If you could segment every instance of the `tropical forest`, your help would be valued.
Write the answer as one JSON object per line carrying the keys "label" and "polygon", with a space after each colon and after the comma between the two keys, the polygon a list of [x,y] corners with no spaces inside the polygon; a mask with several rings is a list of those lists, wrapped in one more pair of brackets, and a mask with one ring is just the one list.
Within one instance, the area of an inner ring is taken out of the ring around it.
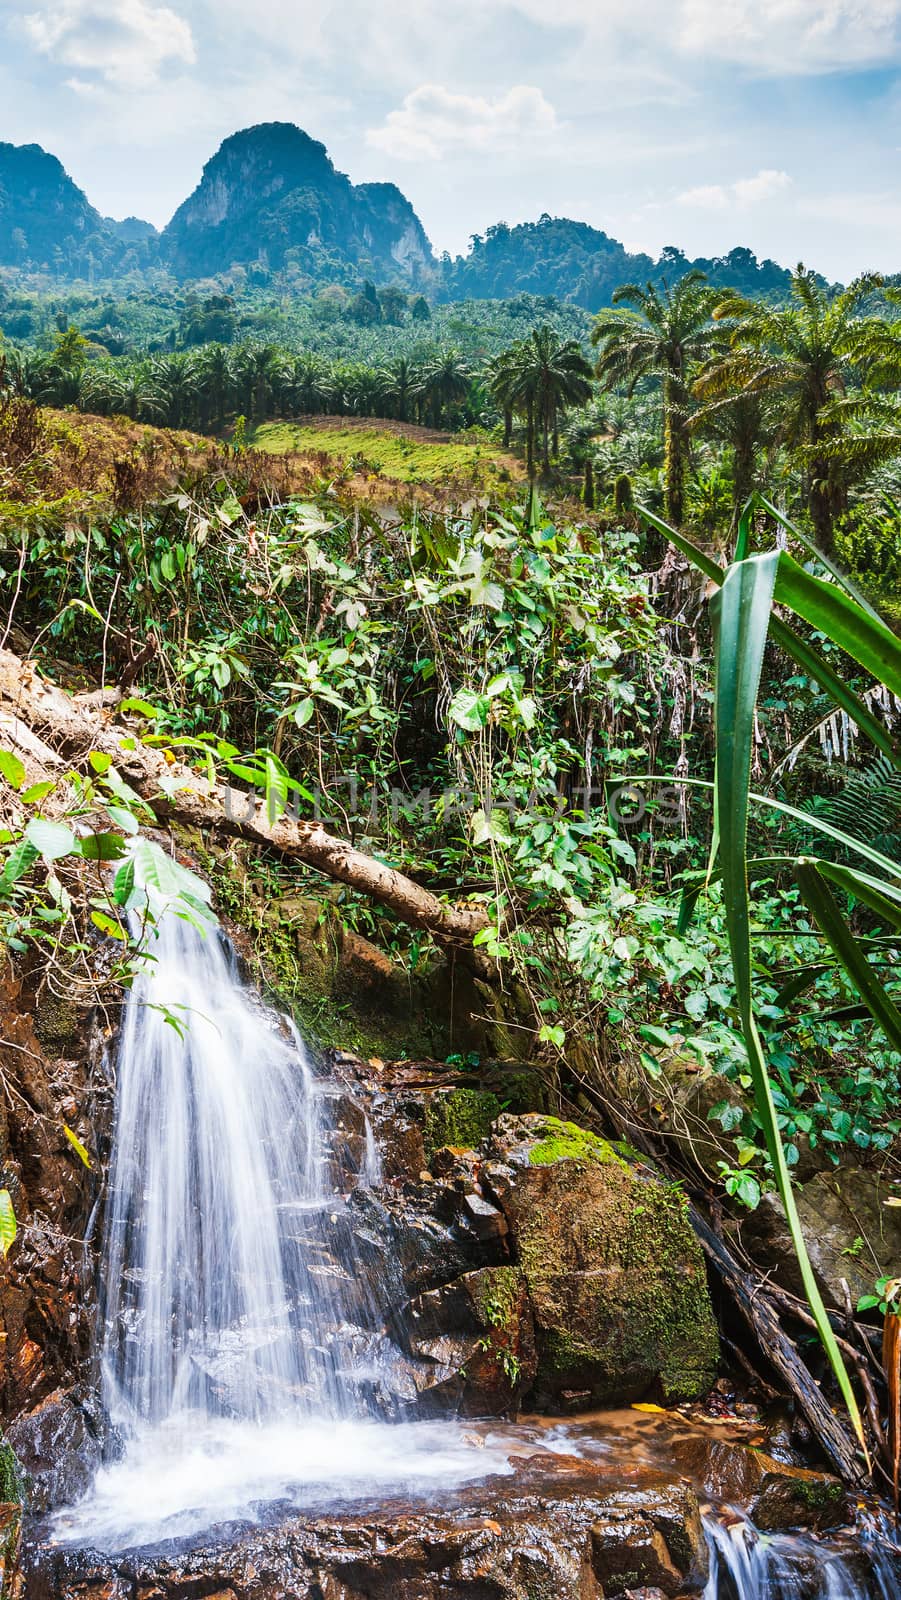
{"label": "tropical forest", "polygon": [[[683,248],[622,243],[595,223],[558,216],[491,224],[442,253],[394,182],[353,183],[293,120],[269,120],[227,135],[167,224],[107,219],[42,143],[0,145],[0,1594],[23,1600],[894,1600],[901,1578],[901,271],[809,265],[804,204],[789,208],[796,249],[735,245],[752,201],[696,202],[714,229]],[[23,19],[42,73],[57,56],[81,74],[97,29],[119,75],[138,12],[184,53],[202,7],[100,6],[89,28],[75,2]],[[367,139],[389,171],[424,87]],[[437,111],[417,137],[441,171]],[[125,174],[138,207],[148,173],[137,160]],[[495,138],[504,102],[480,101]]]}

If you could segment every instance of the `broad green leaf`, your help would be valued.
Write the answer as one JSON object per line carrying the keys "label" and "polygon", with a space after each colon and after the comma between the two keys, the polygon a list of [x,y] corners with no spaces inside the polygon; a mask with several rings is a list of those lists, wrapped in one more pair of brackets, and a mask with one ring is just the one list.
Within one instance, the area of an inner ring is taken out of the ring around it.
{"label": "broad green leaf", "polygon": [[26,778],[26,769],[21,760],[12,752],[4,749],[0,749],[0,775],[13,790],[19,792]]}
{"label": "broad green leaf", "polygon": [[[835,668],[807,641],[803,639],[781,618],[771,615],[769,624],[771,637],[846,713],[865,736],[901,769],[901,754],[891,734],[869,709],[864,701],[850,690]],[[641,517],[665,537],[713,583],[722,585],[725,570],[698,546],[645,507],[641,506],[637,508]]]}
{"label": "broad green leaf", "polygon": [[121,834],[113,832],[95,832],[85,836],[78,841],[78,851],[85,860],[108,861],[119,859],[125,854],[126,848],[125,840]]}
{"label": "broad green leaf", "polygon": [[114,878],[112,897],[115,904],[123,908],[128,908],[136,889],[134,860],[129,857],[117,871]]}
{"label": "broad green leaf", "polygon": [[28,805],[37,804],[48,796],[56,787],[55,780],[44,780],[28,787],[27,789],[21,791],[20,797],[23,803]]}
{"label": "broad green leaf", "polygon": [[17,1224],[12,1200],[9,1189],[0,1189],[0,1251],[5,1257],[17,1237]]}
{"label": "broad green leaf", "polygon": [[76,836],[68,826],[43,819],[35,818],[28,823],[25,829],[25,837],[46,861],[53,861],[73,852],[77,844]]}
{"label": "broad green leaf", "polygon": [[89,755],[89,762],[94,771],[100,775],[105,775],[109,770],[112,764],[112,758],[109,754],[98,751],[92,751]]}
{"label": "broad green leaf", "polygon": [[10,889],[26,875],[39,857],[39,850],[27,839],[22,839],[11,850],[0,876],[0,895],[9,893]]}
{"label": "broad green leaf", "polygon": [[91,922],[103,933],[108,936],[123,942],[127,940],[127,935],[121,924],[117,920],[100,910],[95,909],[90,912]]}
{"label": "broad green leaf", "polygon": [[778,550],[737,563],[730,568],[714,604],[716,693],[716,787],[725,914],[739,1010],[756,1105],[810,1308],[862,1448],[866,1450],[860,1410],[812,1270],[798,1213],[771,1088],[767,1063],[756,1021],[753,996],[751,923],[747,868],[747,831],[756,704],[780,557]]}
{"label": "broad green leaf", "polygon": [[490,708],[489,698],[472,690],[463,688],[457,691],[450,702],[449,713],[450,719],[457,725],[467,731],[476,731],[485,726]]}
{"label": "broad green leaf", "polygon": [[91,1169],[92,1163],[87,1149],[68,1125],[63,1124],[63,1130],[70,1144],[86,1168]]}
{"label": "broad green leaf", "polygon": [[896,696],[901,697],[901,641],[874,613],[865,610],[835,583],[825,581],[809,574],[786,552],[780,552],[774,595],[775,602],[789,608],[810,626],[828,637]]}

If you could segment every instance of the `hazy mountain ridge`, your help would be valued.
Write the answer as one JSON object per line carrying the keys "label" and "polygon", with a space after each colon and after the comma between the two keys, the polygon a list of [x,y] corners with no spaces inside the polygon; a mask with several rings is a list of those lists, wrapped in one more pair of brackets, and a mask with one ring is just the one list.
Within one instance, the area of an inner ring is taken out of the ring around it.
{"label": "hazy mountain ridge", "polygon": [[662,276],[675,280],[697,265],[714,281],[757,293],[778,294],[789,280],[785,269],[741,247],[720,258],[693,261],[671,246],[655,262],[650,255],[629,253],[619,241],[586,223],[544,215],[536,222],[510,226],[501,222],[474,238],[467,256],[437,258],[410,200],[393,183],[354,184],[335,168],[324,146],[290,123],[272,122],[242,130],[228,137],[205,165],[198,185],[161,232],[134,216],[118,222],[102,217],[55,157],[35,145],[0,144],[0,266],[50,272],[60,280],[130,273],[157,265],[184,281],[220,276],[237,264],[261,272],[289,272],[301,290],[326,283],[401,282],[440,300],[503,299],[523,292],[571,301],[591,311],[609,303],[615,289],[626,280]]}

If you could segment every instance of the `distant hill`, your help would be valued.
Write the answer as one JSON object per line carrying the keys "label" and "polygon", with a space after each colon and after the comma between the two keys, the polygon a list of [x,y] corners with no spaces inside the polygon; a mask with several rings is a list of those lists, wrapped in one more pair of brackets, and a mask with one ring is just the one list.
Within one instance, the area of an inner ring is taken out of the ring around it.
{"label": "distant hill", "polygon": [[625,282],[666,276],[673,283],[694,267],[703,270],[714,284],[764,295],[781,293],[789,280],[789,272],[771,261],[759,262],[751,250],[738,247],[722,258],[691,260],[675,247],[667,247],[656,263],[650,255],[629,253],[620,242],[587,224],[545,214],[536,222],[509,227],[505,222],[493,225],[482,236],[474,235],[468,256],[444,260],[441,293],[446,300],[469,298],[507,298],[523,292],[571,301],[593,311],[610,303],[614,291]]}
{"label": "distant hill", "polygon": [[150,224],[131,219],[121,224],[104,219],[65,171],[58,159],[37,145],[15,146],[0,142],[0,264],[31,270],[45,269],[60,278],[85,277],[147,265],[155,252],[157,232]]}
{"label": "distant hill", "polygon": [[435,271],[430,243],[410,203],[393,184],[371,184],[355,187],[346,176],[337,172],[324,146],[291,124],[275,122],[254,127],[228,137],[204,168],[199,187],[179,208],[161,236],[161,254],[179,278],[211,276],[237,264],[258,263],[275,270],[293,265],[317,281],[346,277],[348,265],[375,281],[428,279]]}
{"label": "distant hill", "polygon": [[627,280],[664,277],[674,282],[693,266],[704,270],[713,283],[777,297],[788,283],[788,271],[741,247],[720,258],[692,260],[671,246],[655,261],[646,254],[633,254],[606,233],[587,224],[544,214],[538,221],[510,227],[502,222],[475,236],[467,256],[437,258],[410,202],[393,183],[354,184],[335,168],[324,146],[290,123],[272,122],[246,129],[228,137],[204,167],[199,184],[161,233],[133,216],[119,222],[103,218],[54,157],[35,145],[0,144],[0,266],[67,279],[113,277],[155,266],[167,268],[181,281],[218,277],[241,265],[263,281],[273,272],[286,272],[300,290],[328,283],[397,282],[426,293],[432,300],[505,299],[524,293],[572,302],[592,312],[609,303],[616,288]]}

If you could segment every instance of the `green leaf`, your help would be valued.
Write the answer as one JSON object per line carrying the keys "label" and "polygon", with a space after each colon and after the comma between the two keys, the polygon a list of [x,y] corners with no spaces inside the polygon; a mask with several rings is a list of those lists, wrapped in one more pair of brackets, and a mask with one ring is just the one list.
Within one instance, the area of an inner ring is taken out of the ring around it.
{"label": "green leaf", "polygon": [[126,853],[126,842],[121,834],[113,832],[99,832],[86,835],[78,841],[78,851],[85,860],[106,861],[119,859]]}
{"label": "green leaf", "polygon": [[742,1031],[747,1052],[757,1115],[764,1133],[809,1306],[862,1448],[866,1451],[860,1410],[812,1270],[798,1213],[771,1088],[767,1062],[757,1026],[754,1007],[751,923],[747,870],[747,830],[756,704],[781,552],[775,551],[738,562],[729,569],[714,605],[716,693],[716,789],[725,911]]}
{"label": "green leaf", "polygon": [[821,876],[816,863],[802,860],[795,869],[795,876],[805,904],[872,1015],[883,1030],[894,1049],[901,1050],[901,1016],[876,974],[865,953],[849,930],[837,907],[834,897]]}
{"label": "green leaf", "polygon": [[130,857],[116,872],[113,883],[112,897],[115,904],[123,908],[128,908],[136,889],[134,860]]}
{"label": "green leaf", "polygon": [[109,770],[112,764],[112,757],[107,753],[96,751],[92,751],[89,755],[89,762],[94,771],[100,775],[105,775]]}
{"label": "green leaf", "polygon": [[467,731],[477,731],[486,725],[491,703],[487,697],[469,689],[464,688],[457,691],[450,702],[449,713],[450,720]]}
{"label": "green leaf", "polygon": [[12,752],[4,749],[0,749],[0,774],[14,791],[18,792],[21,788],[26,776],[26,769],[21,760]]}
{"label": "green leaf", "polygon": [[86,1168],[91,1169],[92,1163],[87,1149],[68,1125],[63,1124],[63,1130],[70,1144]]}
{"label": "green leaf", "polygon": [[542,1024],[537,1037],[540,1042],[553,1043],[559,1050],[564,1046],[566,1036],[565,1030],[557,1025]]}
{"label": "green leaf", "polygon": [[9,1189],[0,1189],[0,1251],[5,1257],[17,1237],[17,1224],[12,1200]]}
{"label": "green leaf", "polygon": [[0,895],[8,894],[11,888],[29,872],[39,856],[39,852],[29,840],[23,838],[11,851],[6,861],[3,871],[0,875]]}
{"label": "green leaf", "polygon": [[125,942],[127,938],[126,933],[118,921],[101,910],[93,909],[90,914],[92,923],[104,934],[115,939]]}
{"label": "green leaf", "polygon": [[49,795],[56,787],[55,780],[46,780],[37,783],[22,791],[20,795],[22,802],[29,805],[38,803]]}
{"label": "green leaf", "polygon": [[293,719],[297,728],[303,728],[310,720],[316,707],[313,698],[308,697],[296,705],[293,711]]}
{"label": "green leaf", "polygon": [[76,848],[77,841],[74,833],[68,826],[37,818],[29,822],[25,830],[25,836],[45,861],[53,861],[73,852]]}
{"label": "green leaf", "polygon": [[787,606],[812,627],[827,636],[895,695],[901,697],[901,641],[875,614],[861,606],[836,584],[812,576],[784,550],[779,557],[774,596],[776,603]]}

